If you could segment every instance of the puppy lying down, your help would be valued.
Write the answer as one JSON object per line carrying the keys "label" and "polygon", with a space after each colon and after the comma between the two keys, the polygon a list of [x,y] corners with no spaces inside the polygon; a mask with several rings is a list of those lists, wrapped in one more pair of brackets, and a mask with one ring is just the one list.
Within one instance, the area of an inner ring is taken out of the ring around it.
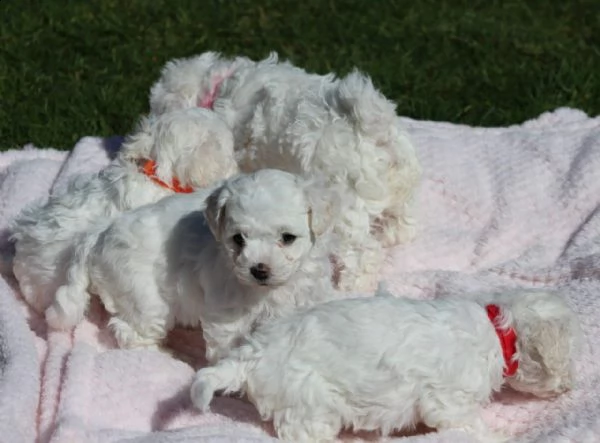
{"label": "puppy lying down", "polygon": [[419,422],[438,430],[456,428],[470,432],[485,441],[499,441],[503,436],[490,434],[480,416],[479,410],[504,383],[517,390],[544,397],[561,393],[571,387],[574,378],[571,363],[579,331],[575,316],[559,296],[543,292],[491,295],[478,300],[461,299],[415,300],[398,298],[385,294],[374,297],[331,301],[260,326],[215,366],[201,369],[197,374],[191,390],[192,401],[200,410],[207,411],[215,390],[244,391],[264,419],[273,419],[278,437],[291,442],[332,441],[343,427],[358,430],[380,430],[385,436],[395,430],[413,427]]}
{"label": "puppy lying down", "polygon": [[207,360],[213,361],[235,344],[236,340],[266,318],[281,315],[297,307],[331,299],[335,292],[331,283],[332,271],[328,256],[327,231],[334,218],[336,197],[333,188],[327,189],[286,172],[275,170],[261,170],[251,174],[236,176],[212,188],[185,195],[176,195],[126,213],[88,236],[80,245],[67,275],[67,284],[58,289],[55,300],[46,313],[48,323],[55,328],[68,328],[78,323],[84,315],[91,293],[97,294],[112,317],[109,323],[121,347],[157,347],[176,323],[191,326],[202,325],[207,349]]}

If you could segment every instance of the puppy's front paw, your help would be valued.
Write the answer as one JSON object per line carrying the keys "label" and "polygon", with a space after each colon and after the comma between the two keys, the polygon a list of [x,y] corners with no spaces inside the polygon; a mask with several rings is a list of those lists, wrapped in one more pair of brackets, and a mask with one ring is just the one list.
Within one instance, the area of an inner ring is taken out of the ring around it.
{"label": "puppy's front paw", "polygon": [[213,398],[214,393],[207,379],[202,375],[202,371],[199,371],[191,387],[190,395],[192,402],[196,408],[205,413],[210,411],[210,404]]}
{"label": "puppy's front paw", "polygon": [[478,424],[471,426],[465,426],[457,428],[472,435],[479,441],[482,443],[505,443],[510,441],[512,439],[510,437],[498,431],[494,431],[489,429],[488,427],[478,423]]}
{"label": "puppy's front paw", "polygon": [[491,431],[485,435],[480,435],[478,436],[481,442],[484,443],[506,443],[510,441],[511,441],[511,437],[498,431]]}

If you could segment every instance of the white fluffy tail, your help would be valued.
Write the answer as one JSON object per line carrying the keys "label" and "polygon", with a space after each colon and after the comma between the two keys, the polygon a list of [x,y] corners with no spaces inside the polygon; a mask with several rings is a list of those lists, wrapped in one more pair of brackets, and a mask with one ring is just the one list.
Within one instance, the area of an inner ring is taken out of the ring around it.
{"label": "white fluffy tail", "polygon": [[396,105],[385,97],[373,84],[371,78],[355,69],[346,76],[340,79],[337,90],[337,95],[338,105],[343,112],[354,120],[356,127],[360,128],[362,132],[370,135],[376,138],[379,136],[386,136],[390,129],[394,124],[396,117]]}
{"label": "white fluffy tail", "polygon": [[229,358],[220,361],[217,365],[199,370],[196,375],[191,388],[191,398],[194,406],[204,412],[210,411],[210,404],[216,391],[222,390],[225,394],[242,391],[246,383],[247,375],[246,362]]}
{"label": "white fluffy tail", "polygon": [[89,304],[90,296],[88,290],[90,285],[90,281],[88,267],[88,258],[97,241],[99,234],[104,231],[104,227],[93,232],[84,234],[81,242],[77,244],[72,257],[69,263],[66,276],[66,283],[58,288],[55,298],[50,306],[46,311],[46,320],[49,326],[55,329],[69,329],[75,326],[82,321]]}

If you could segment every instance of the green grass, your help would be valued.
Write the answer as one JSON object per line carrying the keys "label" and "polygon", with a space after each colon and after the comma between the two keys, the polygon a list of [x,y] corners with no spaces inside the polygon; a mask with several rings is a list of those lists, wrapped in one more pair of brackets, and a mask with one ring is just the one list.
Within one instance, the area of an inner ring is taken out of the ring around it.
{"label": "green grass", "polygon": [[26,143],[68,149],[82,136],[122,134],[129,130],[140,113],[146,112],[148,91],[166,60],[210,50],[261,58],[273,49],[309,71],[344,73],[356,66],[369,73],[386,95],[398,103],[398,113],[420,119],[441,120],[480,125],[504,125],[517,123],[560,106],[578,107],[593,115],[600,114],[600,16],[597,0],[396,0],[0,0],[0,148],[13,148]]}

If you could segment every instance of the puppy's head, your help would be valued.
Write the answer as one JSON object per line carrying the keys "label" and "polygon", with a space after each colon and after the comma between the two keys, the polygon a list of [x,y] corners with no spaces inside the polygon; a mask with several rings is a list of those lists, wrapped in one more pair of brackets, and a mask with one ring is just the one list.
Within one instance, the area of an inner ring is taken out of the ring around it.
{"label": "puppy's head", "polygon": [[203,107],[212,107],[213,101],[219,93],[222,82],[242,68],[252,68],[256,63],[249,58],[241,56],[230,58],[215,52],[205,52],[196,56],[172,60],[166,63],[162,70],[159,80],[151,87],[150,96],[150,109],[153,114],[161,114],[184,108]]}
{"label": "puppy's head", "polygon": [[150,107],[153,114],[161,114],[184,108],[192,108],[198,106],[197,96],[204,91],[210,91],[213,82],[211,81],[214,73],[218,73],[229,63],[216,52],[206,52],[196,56],[172,60],[166,63],[161,72],[160,78],[152,87],[150,93]]}
{"label": "puppy's head", "polygon": [[234,273],[240,282],[247,285],[259,287],[272,288],[284,285],[290,281],[306,261],[314,247],[316,239],[326,231],[333,221],[332,212],[323,201],[327,199],[327,192],[324,188],[320,194],[315,192],[313,183],[309,183],[294,175],[283,171],[265,169],[246,175],[241,175],[229,180],[208,198],[205,214],[207,222],[216,239],[221,242],[231,261]]}
{"label": "puppy's head", "polygon": [[225,123],[212,111],[198,108],[176,110],[162,115],[141,118],[136,131],[128,137],[123,146],[122,154],[126,160],[134,160],[152,159],[157,163],[156,176],[169,184],[176,177],[182,185],[197,187],[206,187],[215,181],[233,175],[237,170],[233,149],[233,135]]}
{"label": "puppy's head", "polygon": [[573,358],[580,344],[581,334],[579,324],[575,315],[570,309],[564,300],[557,294],[542,292],[533,292],[524,295],[520,295],[510,310],[517,336],[517,351],[519,366],[515,376],[507,378],[507,383],[516,390],[533,394],[540,397],[550,397],[565,392],[573,387],[574,381]]}

